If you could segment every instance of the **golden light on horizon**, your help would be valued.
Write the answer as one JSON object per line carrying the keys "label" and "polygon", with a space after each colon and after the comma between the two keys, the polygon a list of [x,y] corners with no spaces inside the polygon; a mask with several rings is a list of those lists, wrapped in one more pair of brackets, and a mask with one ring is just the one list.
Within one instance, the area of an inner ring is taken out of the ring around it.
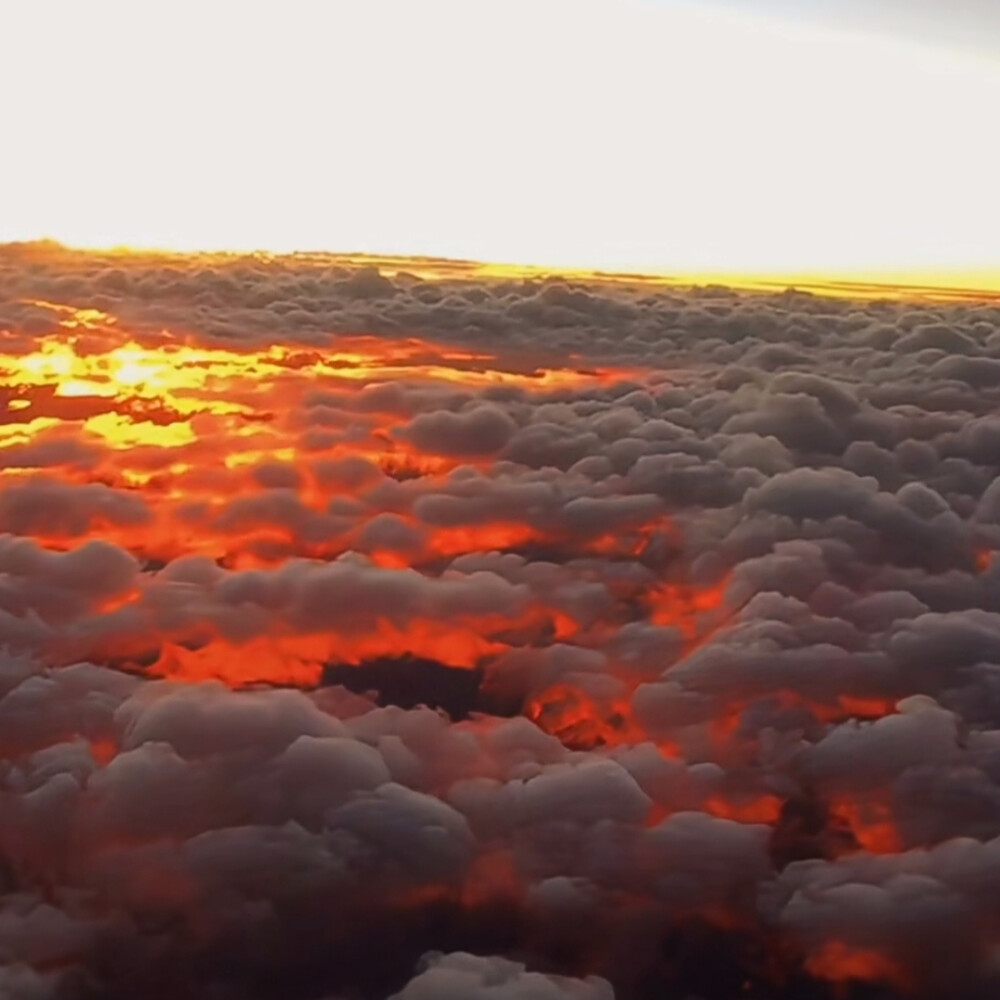
{"label": "golden light on horizon", "polygon": [[[372,266],[391,278],[404,272],[432,282],[452,278],[493,280],[546,278],[554,275],[589,282],[619,282],[684,287],[719,285],[750,291],[771,292],[784,289],[796,289],[826,296],[860,299],[894,298],[937,301],[991,299],[1000,296],[1000,267],[968,269],[923,269],[780,271],[765,272],[721,270],[692,271],[681,269],[666,272],[650,268],[627,271],[523,262],[519,263],[416,255],[298,251],[274,252],[261,249],[245,251],[231,249],[187,250],[119,245],[76,247],[51,240],[25,241],[34,246],[33,253],[87,253],[103,257],[110,263],[126,265],[161,260],[166,264],[204,260],[206,264],[244,259],[261,262],[289,259],[322,259],[346,267]],[[119,367],[118,379],[138,377],[145,363],[137,358],[134,366],[125,360]],[[104,315],[96,310],[73,310],[71,318],[61,324],[69,328],[81,324],[83,314]],[[40,301],[35,304],[57,310],[67,310],[66,306]]]}

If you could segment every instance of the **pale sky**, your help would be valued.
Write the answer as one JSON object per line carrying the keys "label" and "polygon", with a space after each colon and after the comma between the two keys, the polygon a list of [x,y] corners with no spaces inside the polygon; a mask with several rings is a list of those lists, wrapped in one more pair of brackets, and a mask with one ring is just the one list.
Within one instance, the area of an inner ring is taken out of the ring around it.
{"label": "pale sky", "polygon": [[926,44],[1000,58],[1000,4],[995,0],[709,0],[733,8],[765,14],[868,34],[879,33],[891,38],[906,38]]}
{"label": "pale sky", "polygon": [[4,141],[0,162],[0,240],[52,237],[75,245],[424,253],[511,262],[688,272],[851,271],[1000,267],[1000,138],[1000,55],[953,37],[988,38],[993,0],[817,0],[808,17],[790,0],[286,0],[273,2],[88,0],[28,0],[0,4],[0,107]]}

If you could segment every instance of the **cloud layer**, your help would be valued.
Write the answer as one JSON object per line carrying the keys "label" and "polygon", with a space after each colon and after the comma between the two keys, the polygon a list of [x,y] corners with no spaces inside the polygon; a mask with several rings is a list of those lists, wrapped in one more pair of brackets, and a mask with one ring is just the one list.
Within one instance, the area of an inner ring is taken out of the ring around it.
{"label": "cloud layer", "polygon": [[587,279],[495,277],[420,260],[390,268],[328,257],[124,257],[25,245],[0,250],[0,994],[17,1000],[457,998],[492,1000],[993,995],[998,978],[1000,845],[1000,306],[864,301]]}

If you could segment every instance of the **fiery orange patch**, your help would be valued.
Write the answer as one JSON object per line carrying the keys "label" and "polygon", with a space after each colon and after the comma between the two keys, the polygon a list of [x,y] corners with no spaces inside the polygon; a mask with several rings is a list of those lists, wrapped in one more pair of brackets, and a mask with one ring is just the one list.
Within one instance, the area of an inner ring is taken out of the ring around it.
{"label": "fiery orange patch", "polygon": [[558,737],[564,744],[579,749],[591,749],[601,746],[613,746],[635,741],[642,737],[631,717],[631,710],[627,699],[617,699],[606,705],[571,684],[561,683],[547,690],[533,700],[527,710],[527,716],[547,732]]}
{"label": "fiery orange patch", "polygon": [[830,814],[833,822],[847,828],[864,850],[877,854],[888,854],[900,852],[905,846],[892,818],[891,809],[888,803],[870,799],[864,801],[843,796],[835,798],[830,804]]}
{"label": "fiery orange patch", "polygon": [[719,817],[745,823],[758,824],[774,824],[780,816],[783,801],[775,795],[765,794],[741,799],[727,799],[721,796],[712,796],[704,804],[705,811]]}
{"label": "fiery orange patch", "polygon": [[690,584],[678,583],[665,583],[659,586],[649,595],[650,619],[654,624],[679,628],[685,639],[690,641],[704,635],[713,626],[719,624],[725,610],[725,597],[730,581],[728,576],[714,585],[700,588]]}
{"label": "fiery orange patch", "polygon": [[877,950],[850,945],[841,941],[835,940],[826,943],[806,958],[806,969],[815,976],[840,984],[846,984],[852,981],[889,983],[904,989],[908,988],[909,984],[898,964]]}

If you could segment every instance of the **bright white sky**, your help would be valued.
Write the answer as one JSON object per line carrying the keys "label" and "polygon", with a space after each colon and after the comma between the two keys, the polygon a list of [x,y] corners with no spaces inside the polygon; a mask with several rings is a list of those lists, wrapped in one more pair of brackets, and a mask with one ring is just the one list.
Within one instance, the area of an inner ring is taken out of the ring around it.
{"label": "bright white sky", "polygon": [[749,0],[741,7],[680,0],[296,0],[273,2],[89,0],[27,0],[0,4],[0,122],[0,240],[53,237],[76,245],[425,253],[512,262],[710,272],[819,271],[1000,267],[1000,61],[873,31],[839,29],[781,16],[779,0]]}

